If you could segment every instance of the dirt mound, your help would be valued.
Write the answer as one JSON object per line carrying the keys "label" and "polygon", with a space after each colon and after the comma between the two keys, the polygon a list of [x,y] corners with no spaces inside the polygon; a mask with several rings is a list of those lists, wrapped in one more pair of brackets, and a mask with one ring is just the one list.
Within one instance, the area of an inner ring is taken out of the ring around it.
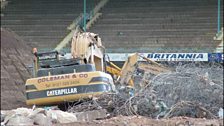
{"label": "dirt mound", "polygon": [[185,116],[195,118],[204,118],[211,119],[219,117],[219,112],[223,107],[223,68],[222,64],[216,63],[197,63],[194,62],[183,65],[183,64],[176,65],[176,68],[169,72],[160,74],[156,76],[152,77],[150,73],[144,73],[142,77],[144,76],[143,80],[146,86],[140,90],[135,92],[135,95],[130,97],[126,97],[120,93],[110,94],[106,94],[92,100],[83,102],[81,104],[77,103],[68,107],[68,112],[81,112],[87,110],[93,110],[102,108],[107,110],[110,114],[112,116],[122,115],[126,116],[139,115],[154,118],[167,118],[181,116]]}
{"label": "dirt mound", "polygon": [[169,119],[152,119],[141,116],[118,116],[110,119],[93,121],[91,122],[78,122],[67,124],[59,124],[55,126],[60,126],[81,126],[85,126],[89,125],[94,126],[194,126],[200,126],[209,125],[222,126],[223,124],[223,120],[221,119],[214,119],[210,120],[193,118],[183,117],[177,117]]}
{"label": "dirt mound", "polygon": [[32,63],[32,59],[31,48],[27,46],[23,40],[17,35],[11,31],[4,29],[1,28],[1,110],[19,108],[17,107],[25,106],[25,92],[24,94],[25,88],[25,83],[26,79],[30,77],[30,73],[27,67],[28,65]]}

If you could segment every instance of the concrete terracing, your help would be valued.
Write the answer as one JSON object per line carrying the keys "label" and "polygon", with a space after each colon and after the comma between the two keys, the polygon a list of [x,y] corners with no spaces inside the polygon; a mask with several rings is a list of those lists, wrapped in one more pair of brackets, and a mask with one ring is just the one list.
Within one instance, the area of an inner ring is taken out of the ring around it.
{"label": "concrete terracing", "polygon": [[[213,50],[217,46],[218,42],[213,41],[213,37],[215,36],[217,27],[217,0],[186,0],[140,0],[110,0],[110,2],[104,7],[102,11],[103,15],[98,21],[90,30],[92,32],[99,33],[106,48],[110,52],[132,52],[136,51],[145,52],[184,52],[201,51],[205,52]],[[222,16],[223,11],[221,11]]]}
{"label": "concrete terracing", "polygon": [[83,2],[79,0],[65,0],[67,1],[61,0],[10,0],[8,7],[3,10],[4,16],[1,20],[2,27],[10,28],[11,30],[16,32],[19,35],[24,38],[27,43],[33,47],[44,48],[51,48],[51,49],[55,48],[58,43],[64,38],[69,31],[67,30],[67,26],[71,24],[74,19],[79,16],[83,9]]}

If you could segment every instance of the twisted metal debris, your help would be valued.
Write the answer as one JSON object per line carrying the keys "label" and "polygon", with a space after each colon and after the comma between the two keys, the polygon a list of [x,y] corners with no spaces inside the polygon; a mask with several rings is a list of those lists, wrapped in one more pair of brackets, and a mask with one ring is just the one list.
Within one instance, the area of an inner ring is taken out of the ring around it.
{"label": "twisted metal debris", "polygon": [[190,101],[199,104],[204,107],[210,111],[215,115],[217,115],[218,110],[223,107],[223,66],[219,64],[213,63],[208,64],[198,63],[189,63],[191,64],[187,64],[180,66],[176,67],[176,72],[162,74],[156,77],[151,84],[153,89],[157,92],[157,97],[165,102],[168,107],[170,107],[178,102],[183,101]]}
{"label": "twisted metal debris", "polygon": [[177,116],[201,117],[208,118],[217,118],[217,115],[219,108],[223,108],[223,65],[216,63],[197,63],[193,62],[188,64],[174,63],[173,62],[172,66],[176,66],[174,72],[164,73],[152,77],[149,73],[143,73],[141,81],[135,81],[136,85],[139,85],[143,83],[145,87],[137,91],[134,96],[130,97],[125,96],[120,93],[110,94],[104,94],[97,98],[93,98],[93,100],[83,102],[70,106],[68,110],[70,112],[76,112],[92,110],[105,108],[111,116],[122,115],[138,115],[147,116],[153,118],[160,118],[162,117],[167,118]]}

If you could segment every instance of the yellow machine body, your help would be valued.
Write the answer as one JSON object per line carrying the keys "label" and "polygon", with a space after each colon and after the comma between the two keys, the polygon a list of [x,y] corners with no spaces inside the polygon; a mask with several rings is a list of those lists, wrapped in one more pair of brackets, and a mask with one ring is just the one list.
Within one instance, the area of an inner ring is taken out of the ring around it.
{"label": "yellow machine body", "polygon": [[74,73],[58,75],[50,76],[45,76],[36,78],[28,79],[26,82],[26,96],[27,100],[26,101],[27,105],[50,105],[62,103],[68,101],[76,101],[82,99],[88,98],[107,92],[111,92],[113,89],[113,80],[111,76],[110,75],[103,72],[98,71],[94,71],[92,72],[86,72]]}

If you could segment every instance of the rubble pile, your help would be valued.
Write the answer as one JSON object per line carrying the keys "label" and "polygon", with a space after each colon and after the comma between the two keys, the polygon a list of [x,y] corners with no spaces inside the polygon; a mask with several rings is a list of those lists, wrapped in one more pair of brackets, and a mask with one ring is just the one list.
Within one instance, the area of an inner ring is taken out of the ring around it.
{"label": "rubble pile", "polygon": [[118,115],[116,114],[115,113],[115,109],[119,108],[124,104],[127,99],[127,97],[122,97],[122,95],[115,93],[109,93],[111,94],[105,93],[96,98],[96,97],[91,100],[83,101],[76,103],[70,106],[69,106],[67,111],[70,112],[74,113],[79,112],[95,110],[102,109],[106,109],[108,113],[112,114],[113,115]]}
{"label": "rubble pile", "polygon": [[[214,63],[210,64],[196,63],[188,63],[190,64],[181,65],[179,64],[174,71],[167,73],[163,73],[153,77],[149,76],[148,82],[145,82],[147,85],[142,89],[135,93],[135,95],[131,97],[126,97],[120,93],[114,94],[104,94],[97,98],[93,98],[93,100],[83,102],[79,104],[75,104],[69,107],[68,112],[78,112],[88,110],[102,109],[106,109],[108,113],[112,116],[123,115],[127,116],[134,115],[138,115],[145,116],[153,118],[165,118],[179,116],[184,116],[200,118],[217,118],[218,116],[219,109],[223,107],[223,66],[219,64]],[[144,81],[147,80],[147,72],[144,76]]]}
{"label": "rubble pile", "polygon": [[75,113],[79,112],[95,110],[105,109],[109,115],[111,117],[119,115],[123,115],[127,116],[134,115],[141,115],[146,116],[155,117],[163,110],[159,110],[163,107],[165,107],[165,106],[156,100],[156,97],[153,92],[144,93],[146,92],[142,93],[140,93],[137,95],[129,98],[125,97],[121,97],[123,96],[118,93],[110,94],[104,94],[97,98],[93,98],[92,100],[83,101],[79,104],[76,103],[70,106],[67,111],[71,113]]}
{"label": "rubble pile", "polygon": [[[161,74],[152,80],[151,84],[151,88],[156,91],[156,94],[157,98],[161,100],[170,108],[176,104],[183,101],[186,101],[194,103],[194,104],[205,108],[209,111],[214,115],[218,115],[217,114],[220,108],[223,108],[223,66],[220,64],[213,63],[209,64],[197,63],[189,63],[191,64],[187,64],[176,67],[176,71],[171,73],[167,73]],[[176,115],[177,116],[179,116],[189,114],[193,117],[197,117],[194,113],[197,111],[191,107],[188,110],[188,114],[187,112],[183,112]]]}
{"label": "rubble pile", "polygon": [[18,108],[16,109],[15,109],[7,111],[1,111],[1,116],[2,118],[1,125],[44,125],[49,126],[53,124],[60,123],[68,123],[72,122],[77,121],[77,119],[75,115],[70,113],[64,112],[60,110],[48,110],[41,108],[30,109],[26,108]]}
{"label": "rubble pile", "polygon": [[34,107],[33,109],[23,108],[19,108],[11,110],[5,110],[1,111],[1,126],[8,125],[16,125],[14,126],[23,125],[32,125],[51,126],[57,124],[64,124],[76,122],[81,122],[92,121],[98,119],[104,118],[107,116],[106,111],[107,110],[101,109],[102,110],[97,110],[82,112],[72,113],[66,112],[53,108],[54,107],[36,108]]}

